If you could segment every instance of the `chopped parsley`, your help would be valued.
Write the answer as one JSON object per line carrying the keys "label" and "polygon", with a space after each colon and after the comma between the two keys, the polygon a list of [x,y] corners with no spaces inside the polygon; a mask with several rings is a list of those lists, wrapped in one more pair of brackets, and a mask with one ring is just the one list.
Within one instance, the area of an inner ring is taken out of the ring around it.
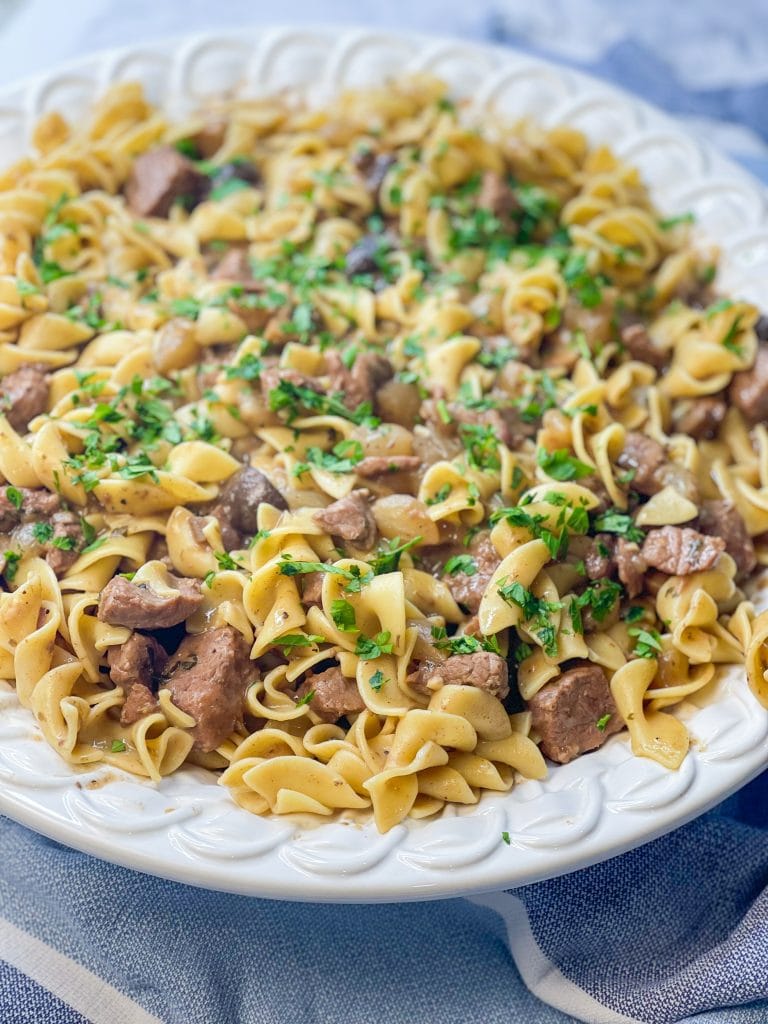
{"label": "chopped parsley", "polygon": [[721,342],[724,347],[736,355],[743,356],[743,347],[737,343],[736,339],[740,330],[743,317],[740,313],[733,321]]}
{"label": "chopped parsley", "polygon": [[241,568],[235,560],[227,552],[221,551],[222,552],[216,551],[214,555],[220,570],[236,570]]}
{"label": "chopped parsley", "polygon": [[502,841],[507,845],[511,845],[511,839],[509,831],[503,831],[501,834]]}
{"label": "chopped parsley", "polygon": [[631,542],[640,543],[645,539],[645,532],[636,526],[631,516],[616,509],[610,509],[594,519],[592,524],[595,532],[600,533],[608,533],[620,536]]}
{"label": "chopped parsley", "polygon": [[579,634],[583,633],[582,611],[586,608],[590,609],[594,620],[599,623],[603,622],[613,609],[622,596],[623,588],[620,583],[604,578],[589,584],[581,594],[572,598],[569,607],[574,630]]}
{"label": "chopped parsley", "polygon": [[447,560],[443,568],[444,574],[453,575],[460,573],[470,576],[475,575],[478,571],[477,562],[473,556],[466,554],[461,554],[453,556]]}
{"label": "chopped parsley", "polygon": [[261,359],[253,353],[247,353],[239,359],[237,363],[226,367],[224,372],[226,379],[241,379],[249,382],[259,380],[261,374],[263,370],[263,364]]}
{"label": "chopped parsley", "polygon": [[296,701],[295,707],[301,707],[310,704],[314,697],[316,692],[314,689],[307,692],[303,697]]}
{"label": "chopped parsley", "polygon": [[12,582],[17,574],[19,563],[22,557],[20,553],[8,550],[3,553],[3,557],[5,561],[5,566],[3,570],[3,574],[8,582]]}
{"label": "chopped parsley", "polygon": [[398,571],[401,555],[421,542],[423,537],[419,536],[401,544],[398,537],[385,543],[378,551],[370,561],[374,575]]}
{"label": "chopped parsley", "polygon": [[499,441],[491,425],[461,423],[459,427],[459,435],[467,454],[469,464],[473,467],[482,470],[499,470],[501,466],[500,458],[498,453]]}
{"label": "chopped parsley", "polygon": [[610,713],[606,713],[597,720],[595,724],[597,729],[602,732],[605,730],[612,716]]}
{"label": "chopped parsley", "polygon": [[519,582],[514,582],[500,585],[498,591],[501,597],[509,604],[515,604],[522,609],[524,620],[532,625],[532,630],[539,639],[546,654],[551,657],[556,657],[558,648],[556,631],[549,618],[550,613],[560,610],[563,606],[561,602],[550,602],[537,597]]}
{"label": "chopped parsley", "polygon": [[119,739],[117,739],[112,741],[110,749],[110,753],[117,753],[126,751],[127,747],[124,741]]}
{"label": "chopped parsley", "polygon": [[253,188],[252,183],[237,177],[233,177],[214,186],[211,190],[208,198],[215,201],[225,198],[229,195],[247,188]]}
{"label": "chopped parsley", "polygon": [[19,294],[21,297],[37,294],[41,291],[38,287],[22,278],[16,278],[16,287]]}
{"label": "chopped parsley", "polygon": [[371,404],[367,402],[362,403],[354,410],[350,410],[341,399],[335,396],[321,394],[308,387],[296,384],[287,380],[279,380],[277,387],[269,391],[269,407],[272,412],[287,411],[289,423],[300,415],[300,406],[316,413],[339,416],[358,425],[376,426],[379,422],[372,414]]}
{"label": "chopped parsley", "polygon": [[5,491],[5,495],[10,504],[17,510],[21,509],[23,502],[23,496],[20,490],[13,486],[8,486]]}
{"label": "chopped parsley", "polygon": [[53,547],[65,551],[71,551],[75,549],[76,545],[75,538],[65,535],[63,536],[54,537],[51,542]]}
{"label": "chopped parsley", "polygon": [[477,653],[485,651],[500,654],[498,636],[478,637],[466,634],[449,637],[444,627],[432,627],[433,644],[438,649],[447,651],[452,655],[464,655]]}
{"label": "chopped parsley", "polygon": [[732,300],[727,298],[723,298],[718,300],[705,309],[704,315],[707,320],[711,319],[716,315],[732,308],[734,304]]}
{"label": "chopped parsley", "polygon": [[359,636],[356,643],[355,654],[363,660],[373,660],[378,658],[385,654],[391,654],[394,649],[390,631],[381,631],[372,638],[364,636]]}
{"label": "chopped parsley", "polygon": [[546,411],[558,406],[558,400],[555,381],[545,370],[539,374],[530,376],[533,389],[515,400],[515,404],[523,420],[527,423],[537,423]]}
{"label": "chopped parsley", "polygon": [[425,503],[429,506],[441,503],[448,499],[452,491],[452,485],[446,483],[439,488],[432,497],[426,499]]}
{"label": "chopped parsley", "polygon": [[559,449],[551,452],[539,447],[536,454],[538,464],[548,476],[561,482],[577,480],[593,474],[594,469],[569,453],[567,449]]}
{"label": "chopped parsley", "polygon": [[562,558],[567,554],[569,543],[569,533],[586,534],[589,525],[588,516],[584,507],[571,505],[564,496],[550,491],[543,500],[562,507],[556,521],[556,529],[553,530],[543,524],[549,522],[549,517],[541,513],[531,514],[520,506],[499,509],[491,514],[490,521],[492,525],[502,520],[506,521],[512,526],[525,528],[536,538],[542,540],[547,546],[553,559]]}
{"label": "chopped parsley", "polygon": [[388,680],[385,677],[381,670],[378,670],[372,674],[368,681],[371,688],[375,692],[379,692]]}
{"label": "chopped parsley", "polygon": [[682,214],[660,219],[658,223],[659,228],[664,231],[668,231],[677,226],[683,224],[689,224],[695,222],[695,217],[693,213],[689,211]]}
{"label": "chopped parsley", "polygon": [[603,286],[609,282],[603,274],[593,274],[588,271],[586,253],[578,250],[570,250],[566,256],[561,270],[564,281],[579,303],[585,308],[591,309],[601,304],[603,296]]}
{"label": "chopped parsley", "polygon": [[515,648],[513,656],[515,662],[518,666],[524,660],[533,654],[533,647],[529,644],[521,641]]}
{"label": "chopped parsley", "polygon": [[53,537],[54,530],[51,524],[47,522],[36,522],[32,524],[32,532],[35,539],[38,543],[43,544],[48,543]]}
{"label": "chopped parsley", "polygon": [[284,657],[288,657],[291,651],[296,648],[301,648],[325,642],[325,637],[318,635],[310,634],[306,635],[302,634],[287,634],[274,640],[274,645],[280,648]]}
{"label": "chopped parsley", "polygon": [[279,570],[282,575],[292,576],[309,573],[322,572],[338,575],[348,581],[345,588],[348,593],[359,593],[362,587],[373,580],[374,572],[362,573],[357,565],[348,570],[328,563],[320,562],[294,560],[290,554],[284,552],[278,566]]}
{"label": "chopped parsley", "polygon": [[329,453],[317,447],[309,447],[305,454],[306,462],[298,463],[293,469],[293,475],[298,476],[308,471],[311,466],[315,466],[328,472],[342,474],[354,472],[355,466],[365,457],[362,445],[358,440],[344,439],[335,444]]}
{"label": "chopped parsley", "polygon": [[149,476],[154,481],[158,483],[159,479],[156,468],[146,453],[140,453],[127,458],[124,465],[117,469],[117,474],[122,477],[129,480],[136,479],[145,475]]}
{"label": "chopped parsley", "polygon": [[650,658],[656,658],[662,650],[661,639],[660,635],[656,629],[647,629],[633,626],[628,629],[628,635],[636,639],[636,643],[632,653],[635,657]]}
{"label": "chopped parsley", "polygon": [[625,621],[631,624],[639,621],[644,617],[645,609],[641,606],[635,605],[628,608],[623,617]]}
{"label": "chopped parsley", "polygon": [[334,623],[339,630],[346,632],[353,632],[358,630],[354,607],[347,601],[343,599],[337,599],[332,602],[331,611],[331,615]]}
{"label": "chopped parsley", "polygon": [[198,318],[203,307],[203,302],[193,297],[190,296],[182,298],[172,299],[169,304],[169,309],[173,316],[194,320]]}

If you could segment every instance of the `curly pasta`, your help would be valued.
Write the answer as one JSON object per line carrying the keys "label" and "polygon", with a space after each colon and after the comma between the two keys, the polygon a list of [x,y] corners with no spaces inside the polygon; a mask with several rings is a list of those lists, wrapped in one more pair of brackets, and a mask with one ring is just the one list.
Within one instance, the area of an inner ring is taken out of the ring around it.
{"label": "curly pasta", "polygon": [[34,151],[0,177],[0,531],[3,535],[0,672],[36,716],[46,740],[74,765],[106,762],[156,781],[190,761],[216,772],[237,803],[255,814],[370,815],[381,831],[546,775],[547,761],[568,762],[626,727],[633,752],[677,769],[689,748],[688,730],[669,710],[710,684],[719,664],[744,662],[752,692],[768,707],[768,621],[746,600],[744,587],[758,564],[768,563],[768,329],[757,308],[713,293],[714,256],[681,218],[662,218],[636,170],[567,127],[511,126],[450,98],[440,80],[422,76],[340,96],[315,110],[288,96],[223,101],[171,125],[133,82],[112,87],[79,126],[48,113],[33,134]]}

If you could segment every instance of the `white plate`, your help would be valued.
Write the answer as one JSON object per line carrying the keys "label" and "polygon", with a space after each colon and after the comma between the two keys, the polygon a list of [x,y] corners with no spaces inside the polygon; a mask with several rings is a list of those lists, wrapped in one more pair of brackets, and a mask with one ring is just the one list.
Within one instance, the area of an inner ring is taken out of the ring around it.
{"label": "white plate", "polygon": [[[724,673],[713,692],[680,708],[694,739],[691,751],[677,773],[631,755],[626,734],[612,738],[601,750],[552,771],[545,783],[525,782],[508,794],[488,796],[466,812],[450,808],[438,819],[398,826],[382,837],[371,827],[329,822],[307,827],[288,820],[257,818],[236,807],[211,773],[187,767],[156,786],[105,767],[82,771],[68,766],[43,741],[30,713],[21,709],[12,691],[0,683],[0,812],[74,848],[153,874],[213,888],[260,896],[321,901],[373,901],[426,899],[515,886],[568,872],[642,844],[702,813],[752,778],[768,763],[768,715],[749,694],[741,667]],[[747,173],[684,133],[670,119],[644,103],[585,76],[509,50],[415,36],[334,29],[258,30],[166,41],[90,57],[0,92],[0,166],[24,153],[34,120],[53,108],[76,118],[113,79],[141,79],[151,98],[176,115],[210,95],[234,89],[251,94],[306,84],[314,101],[342,86],[367,84],[407,70],[429,69],[450,82],[454,91],[515,116],[529,114],[549,125],[567,122],[639,166],[661,208],[670,214],[693,210],[699,226],[723,248],[720,287],[768,306],[768,194]],[[502,831],[510,832],[511,846],[502,842]]]}

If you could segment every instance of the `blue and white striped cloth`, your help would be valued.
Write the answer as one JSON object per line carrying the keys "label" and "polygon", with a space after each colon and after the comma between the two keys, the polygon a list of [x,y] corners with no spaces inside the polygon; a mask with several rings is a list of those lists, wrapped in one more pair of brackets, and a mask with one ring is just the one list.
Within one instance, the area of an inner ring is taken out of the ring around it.
{"label": "blue and white striped cloth", "polygon": [[[424,904],[343,907],[276,903],[201,891],[100,863],[0,818],[0,1024],[525,1024],[587,1021],[602,1024],[768,1024],[768,774],[716,810],[673,834],[611,861],[560,879],[489,897]],[[642,5],[596,0],[487,0],[483,3],[325,0],[321,15],[331,21],[428,30],[499,41],[565,60],[624,85],[688,120],[768,182],[768,21],[763,0],[670,5],[668,0],[646,0]],[[257,21],[318,21],[318,8],[308,0],[282,0],[279,12],[242,0],[157,4],[155,0],[78,0],[76,10],[55,0],[0,0],[0,79],[29,74],[90,48],[127,44],[142,38]]]}

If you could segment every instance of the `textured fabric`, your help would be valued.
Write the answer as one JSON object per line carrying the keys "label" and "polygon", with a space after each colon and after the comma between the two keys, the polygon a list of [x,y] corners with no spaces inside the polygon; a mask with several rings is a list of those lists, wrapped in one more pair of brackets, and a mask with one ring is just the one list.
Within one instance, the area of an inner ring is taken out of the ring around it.
{"label": "textured fabric", "polygon": [[[703,819],[625,856],[563,878],[491,897],[399,906],[335,907],[274,903],[195,890],[110,866],[61,847],[0,818],[0,1020],[4,1024],[151,1024],[433,1024],[562,1024],[578,1020],[609,1024],[768,1024],[768,778],[767,774]],[[156,0],[78,0],[76,10],[55,0],[0,2],[0,81],[36,72],[87,49],[132,43],[151,36],[252,23],[325,20],[450,33],[466,38],[490,39],[560,59],[614,81],[677,114],[768,182],[768,22],[764,0],[670,5],[668,0],[577,0],[499,0],[492,2],[325,0],[321,8],[308,0],[283,0],[279,8],[246,0],[157,4]]]}
{"label": "textured fabric", "polygon": [[0,961],[0,1002],[3,1024],[29,1024],[33,1022],[40,1024],[87,1024],[87,1019],[37,984],[31,979],[5,962]]}

